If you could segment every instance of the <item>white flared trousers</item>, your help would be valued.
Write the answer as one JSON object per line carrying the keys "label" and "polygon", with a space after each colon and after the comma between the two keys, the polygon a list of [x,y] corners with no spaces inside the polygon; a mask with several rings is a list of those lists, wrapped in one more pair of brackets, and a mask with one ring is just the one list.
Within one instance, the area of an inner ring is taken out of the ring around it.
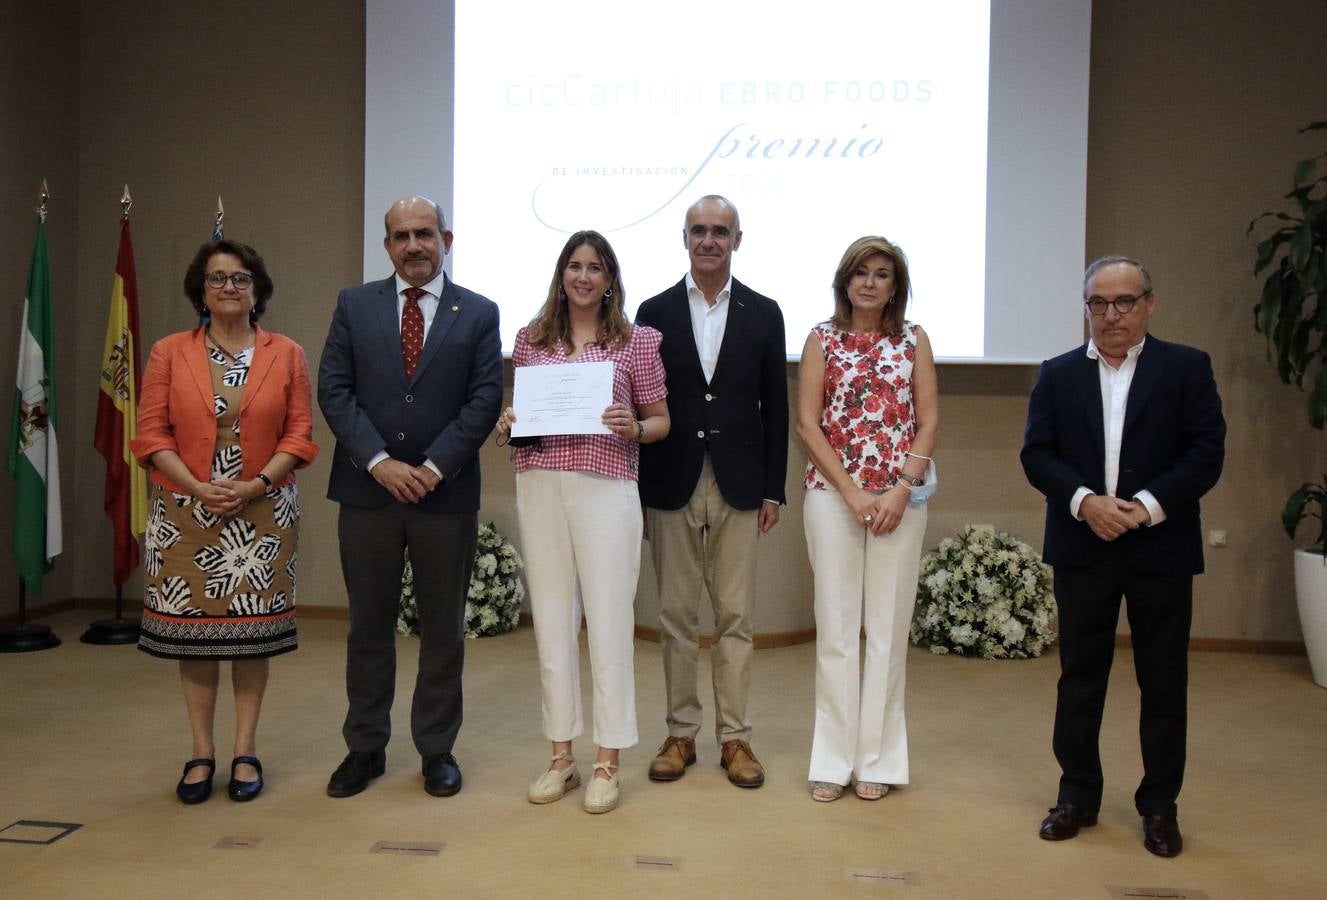
{"label": "white flared trousers", "polygon": [[[908,508],[895,532],[875,537],[863,527],[835,490],[807,490],[804,508],[805,532],[814,575],[816,638],[816,710],[809,779],[845,785],[854,780],[900,785],[909,781],[906,726],[904,712],[907,646],[927,516],[926,508]],[[860,662],[860,633],[864,625],[866,635],[864,667]]]}
{"label": "white flared trousers", "polygon": [[544,734],[552,741],[570,741],[584,732],[580,687],[579,640],[583,612],[586,621],[593,687],[594,743],[603,748],[626,748],[638,743],[634,677],[634,598],[638,580],[643,519],[636,482],[580,472],[533,469],[516,475],[518,519],[539,659]]}

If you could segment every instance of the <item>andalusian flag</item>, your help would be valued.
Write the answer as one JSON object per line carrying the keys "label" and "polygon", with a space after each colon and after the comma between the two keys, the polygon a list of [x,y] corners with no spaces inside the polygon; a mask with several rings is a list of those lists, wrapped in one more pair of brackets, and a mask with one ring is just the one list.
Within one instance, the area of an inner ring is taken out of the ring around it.
{"label": "andalusian flag", "polygon": [[51,571],[53,558],[62,551],[62,532],[56,428],[56,368],[50,278],[44,221],[39,222],[23,308],[23,328],[20,337],[13,417],[7,465],[16,482],[13,532],[15,554],[19,573],[29,591],[40,595],[44,573]]}
{"label": "andalusian flag", "polygon": [[107,470],[103,505],[114,526],[113,578],[117,588],[122,588],[139,562],[138,535],[144,532],[147,506],[145,470],[137,464],[130,450],[130,441],[135,437],[140,373],[139,326],[135,266],[128,218],[124,217],[122,225],[102,362],[94,442],[96,449],[106,459]]}

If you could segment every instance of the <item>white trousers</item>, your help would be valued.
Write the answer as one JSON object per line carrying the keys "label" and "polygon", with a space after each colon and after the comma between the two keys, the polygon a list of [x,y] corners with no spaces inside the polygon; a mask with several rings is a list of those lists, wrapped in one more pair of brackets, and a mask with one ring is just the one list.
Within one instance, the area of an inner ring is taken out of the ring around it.
{"label": "white trousers", "polygon": [[642,515],[636,482],[580,472],[533,469],[517,475],[517,512],[539,660],[544,734],[552,741],[570,741],[584,731],[580,688],[579,639],[583,612],[586,620],[593,686],[594,743],[603,748],[626,748],[638,743],[634,677],[634,601],[640,565]]}
{"label": "white trousers", "polygon": [[[901,785],[909,781],[906,728],[904,711],[907,646],[927,516],[926,508],[907,508],[896,531],[876,537],[864,528],[835,490],[807,490],[803,513],[809,553],[814,572],[816,639],[816,711],[809,779],[845,785],[852,780]],[[864,625],[866,636],[865,664],[860,668],[860,632]]]}

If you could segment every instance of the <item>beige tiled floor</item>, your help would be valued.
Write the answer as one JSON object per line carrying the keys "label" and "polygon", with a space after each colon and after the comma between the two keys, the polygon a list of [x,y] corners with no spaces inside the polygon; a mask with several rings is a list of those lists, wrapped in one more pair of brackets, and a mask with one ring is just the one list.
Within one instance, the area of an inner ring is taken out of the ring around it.
{"label": "beige tiled floor", "polygon": [[[1130,796],[1138,776],[1136,700],[1128,651],[1119,653],[1102,742],[1108,781],[1100,825],[1063,845],[1038,841],[1035,826],[1054,797],[1057,771],[1048,749],[1057,661],[989,662],[941,658],[914,649],[909,662],[909,718],[914,783],[873,805],[849,796],[834,804],[814,804],[804,790],[812,711],[813,647],[758,651],[752,699],[755,749],[770,770],[765,788],[743,792],[726,784],[712,743],[702,741],[699,763],[677,784],[651,784],[643,770],[663,734],[660,648],[639,642],[636,669],[642,744],[624,753],[623,806],[607,816],[587,816],[573,797],[543,808],[527,804],[524,789],[545,763],[532,631],[468,643],[466,721],[457,750],[466,787],[455,799],[425,796],[407,726],[416,641],[402,637],[395,740],[390,745],[387,774],[358,797],[333,801],[322,791],[341,754],[343,621],[304,621],[299,652],[275,661],[259,742],[269,787],[254,804],[231,804],[220,790],[206,805],[186,808],[175,800],[172,788],[190,748],[174,666],[128,648],[92,647],[76,641],[91,613],[71,611],[49,620],[66,644],[43,654],[0,655],[0,827],[21,819],[82,823],[83,828],[49,846],[0,843],[0,897],[728,896],[1109,897],[1108,886],[1176,889],[1219,897],[1321,897],[1327,895],[1321,831],[1327,824],[1327,691],[1312,685],[1304,658],[1223,654],[1193,655],[1189,777],[1180,805],[1187,850],[1175,861],[1144,853]],[[437,856],[369,853],[383,840],[442,843]],[[912,875],[914,885],[852,878],[850,869]],[[636,855],[676,859],[674,870],[632,868]],[[219,761],[228,761],[229,702],[221,703]],[[249,846],[214,849],[227,837]]]}

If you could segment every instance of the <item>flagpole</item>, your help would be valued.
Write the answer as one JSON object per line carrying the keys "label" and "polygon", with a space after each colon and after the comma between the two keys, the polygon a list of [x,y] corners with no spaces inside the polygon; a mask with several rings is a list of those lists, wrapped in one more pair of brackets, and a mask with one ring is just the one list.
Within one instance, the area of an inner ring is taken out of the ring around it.
{"label": "flagpole", "polygon": [[[98,645],[114,645],[137,644],[140,632],[140,624],[138,619],[125,619],[123,615],[123,584],[116,584],[114,616],[112,619],[100,619],[92,621],[80,639],[84,643]],[[126,183],[120,200],[122,226],[127,226],[133,202],[129,191],[129,187]],[[125,363],[130,366],[135,365],[132,358]],[[136,382],[139,373],[134,372],[133,376]],[[123,523],[128,527],[133,523]],[[137,334],[132,338],[137,341]]]}
{"label": "flagpole", "polygon": [[[13,629],[0,629],[0,652],[28,652],[49,649],[59,646],[61,642],[48,626],[43,624],[30,624],[26,622],[26,584],[21,573],[18,578],[18,625]],[[39,233],[46,220],[48,203],[50,195],[45,178],[43,178],[39,205],[35,210],[40,220]]]}

